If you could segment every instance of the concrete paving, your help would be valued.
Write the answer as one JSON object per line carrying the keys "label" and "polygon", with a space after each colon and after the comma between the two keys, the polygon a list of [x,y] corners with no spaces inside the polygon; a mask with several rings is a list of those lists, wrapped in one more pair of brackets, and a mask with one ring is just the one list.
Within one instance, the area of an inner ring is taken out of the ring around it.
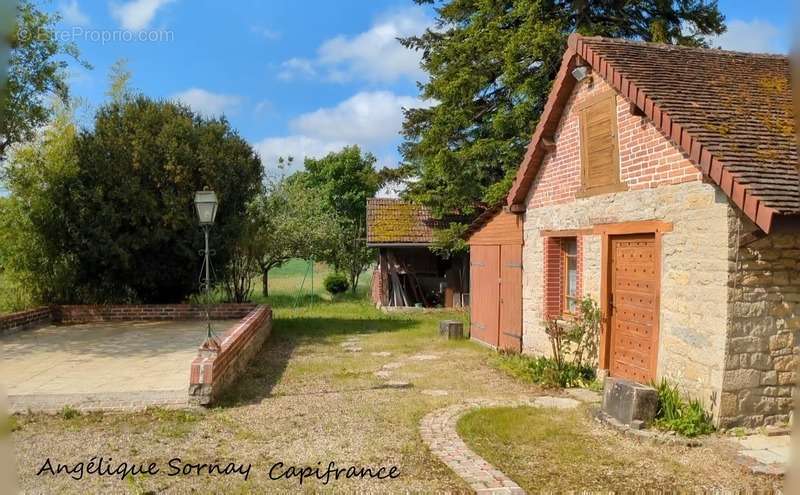
{"label": "concrete paving", "polygon": [[740,447],[740,461],[749,466],[754,473],[784,474],[790,461],[791,449],[791,435],[773,435],[755,434],[736,439]]}
{"label": "concrete paving", "polygon": [[[8,395],[13,409],[18,409],[20,404],[41,404],[59,402],[59,397],[79,402],[104,402],[103,397],[148,396],[167,398],[170,403],[187,394],[190,364],[205,336],[205,324],[201,321],[147,321],[102,323],[63,326],[53,325],[0,337],[0,384]],[[237,321],[214,321],[213,328],[220,335]]]}

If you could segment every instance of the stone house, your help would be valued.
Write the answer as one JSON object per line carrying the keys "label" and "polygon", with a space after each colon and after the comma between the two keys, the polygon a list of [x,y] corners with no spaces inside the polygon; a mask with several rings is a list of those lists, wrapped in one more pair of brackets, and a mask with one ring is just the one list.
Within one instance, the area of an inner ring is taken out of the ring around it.
{"label": "stone house", "polygon": [[573,35],[503,211],[522,216],[522,351],[546,355],[551,349],[542,322],[572,311],[578,298],[588,295],[599,302],[603,315],[599,365],[611,375],[646,383],[666,377],[691,396],[701,399],[721,427],[766,425],[788,420],[793,404],[800,351],[800,175],[787,58]]}

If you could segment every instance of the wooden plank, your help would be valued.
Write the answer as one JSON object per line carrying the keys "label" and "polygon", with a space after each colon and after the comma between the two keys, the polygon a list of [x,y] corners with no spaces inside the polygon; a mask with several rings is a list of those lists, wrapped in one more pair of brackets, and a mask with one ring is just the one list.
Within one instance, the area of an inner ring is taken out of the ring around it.
{"label": "wooden plank", "polygon": [[470,246],[485,245],[496,245],[515,244],[522,245],[523,241],[523,221],[522,216],[506,211],[502,211],[495,216],[478,230],[470,236],[468,243]]}
{"label": "wooden plank", "polygon": [[499,339],[499,348],[521,352],[522,318],[522,245],[502,245],[500,249],[500,275],[499,328],[500,332]]}
{"label": "wooden plank", "polygon": [[481,341],[493,347],[497,347],[499,338],[499,311],[500,287],[499,280],[500,258],[500,246],[472,246],[470,254],[472,261],[470,269],[470,296],[471,338]]}

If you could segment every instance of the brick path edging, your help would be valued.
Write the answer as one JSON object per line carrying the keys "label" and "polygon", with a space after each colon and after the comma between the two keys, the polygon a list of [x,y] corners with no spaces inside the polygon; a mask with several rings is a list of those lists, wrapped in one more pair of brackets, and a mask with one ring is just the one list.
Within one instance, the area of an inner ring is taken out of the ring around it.
{"label": "brick path edging", "polygon": [[456,425],[461,416],[474,409],[490,407],[514,407],[518,406],[551,407],[570,409],[578,406],[581,402],[572,398],[552,397],[539,397],[527,400],[502,400],[480,399],[452,405],[429,413],[422,420],[419,427],[422,438],[433,454],[448,466],[478,494],[517,495],[526,493],[520,486],[469,448],[457,434]]}

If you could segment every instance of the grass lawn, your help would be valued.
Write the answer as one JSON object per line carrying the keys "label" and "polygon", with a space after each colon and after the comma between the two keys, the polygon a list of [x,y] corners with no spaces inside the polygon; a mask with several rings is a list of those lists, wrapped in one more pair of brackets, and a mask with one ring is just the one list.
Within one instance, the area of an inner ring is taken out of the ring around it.
{"label": "grass lawn", "polygon": [[748,475],[730,461],[733,453],[727,440],[712,437],[704,440],[704,447],[697,448],[661,445],[633,440],[596,423],[584,409],[562,411],[525,407],[510,407],[476,410],[462,417],[457,426],[459,434],[471,448],[514,480],[528,492],[603,491],[631,492],[640,491],[690,492],[725,491],[753,493],[771,493],[775,480],[765,476]]}
{"label": "grass lawn", "polygon": [[[399,479],[379,481],[340,480],[325,487],[317,481],[305,481],[302,488],[390,492],[405,491],[466,491],[465,484],[426,450],[418,433],[418,423],[425,413],[469,397],[515,397],[540,391],[503,375],[488,365],[489,350],[472,343],[441,340],[436,336],[439,319],[463,317],[461,313],[413,314],[383,314],[362,298],[346,297],[333,303],[320,293],[313,306],[295,307],[291,303],[296,285],[288,283],[293,292],[284,294],[272,287],[276,318],[273,334],[238,384],[216,409],[189,414],[157,410],[132,414],[86,414],[68,419],[58,416],[34,415],[17,417],[13,437],[18,446],[18,470],[23,490],[80,493],[134,489],[134,485],[92,475],[78,482],[65,477],[38,477],[34,475],[46,458],[63,463],[87,462],[95,454],[119,460],[165,464],[171,457],[180,457],[186,462],[211,462],[216,461],[253,463],[253,472],[247,483],[236,477],[170,477],[163,475],[136,478],[136,485],[143,491],[255,493],[300,489],[297,479],[273,481],[266,476],[273,463],[313,467],[333,461],[340,466],[398,466],[402,474]],[[414,386],[406,389],[385,388],[387,381],[407,381]],[[350,352],[340,344],[355,338],[361,352]],[[382,369],[387,376],[375,376]]]}
{"label": "grass lawn", "polygon": [[[276,311],[273,334],[220,405],[210,410],[182,411],[151,410],[141,413],[30,415],[16,416],[12,425],[20,487],[29,492],[68,493],[124,492],[131,493],[260,493],[282,491],[395,492],[469,492],[468,487],[427,450],[418,432],[419,421],[426,413],[469,398],[516,399],[544,393],[537,386],[515,379],[490,365],[491,351],[469,341],[445,341],[436,336],[438,320],[465,317],[460,313],[381,313],[362,297],[348,296],[334,302],[318,288],[314,298],[296,307],[297,282],[302,279],[302,263],[293,262],[272,274],[271,303]],[[679,486],[710,486],[709,478],[729,487],[751,483],[726,452],[643,446],[598,430],[580,416],[559,413],[552,424],[535,415],[531,423],[502,422],[505,437],[495,438],[489,417],[476,448],[527,488],[580,486],[613,488],[631,486],[624,478],[633,473],[648,487],[665,480],[681,481]],[[339,480],[324,486],[317,480],[271,480],[267,473],[277,461],[289,466],[327,466],[332,460],[338,466],[398,466],[401,476],[393,480]],[[116,478],[87,475],[79,482],[65,476],[35,476],[46,459],[65,464],[88,462],[94,456],[112,457],[114,462],[157,463],[163,468],[160,474],[120,481]],[[247,482],[240,476],[199,475],[167,477],[167,462],[177,456],[184,463],[230,462],[253,465]],[[566,452],[558,457],[560,464],[542,467],[535,458],[553,450]],[[625,455],[619,462],[597,460],[597,451]],[[411,388],[386,388],[389,381],[407,381]],[[370,285],[364,279],[358,293],[364,295]],[[680,460],[686,454],[692,463]]]}

